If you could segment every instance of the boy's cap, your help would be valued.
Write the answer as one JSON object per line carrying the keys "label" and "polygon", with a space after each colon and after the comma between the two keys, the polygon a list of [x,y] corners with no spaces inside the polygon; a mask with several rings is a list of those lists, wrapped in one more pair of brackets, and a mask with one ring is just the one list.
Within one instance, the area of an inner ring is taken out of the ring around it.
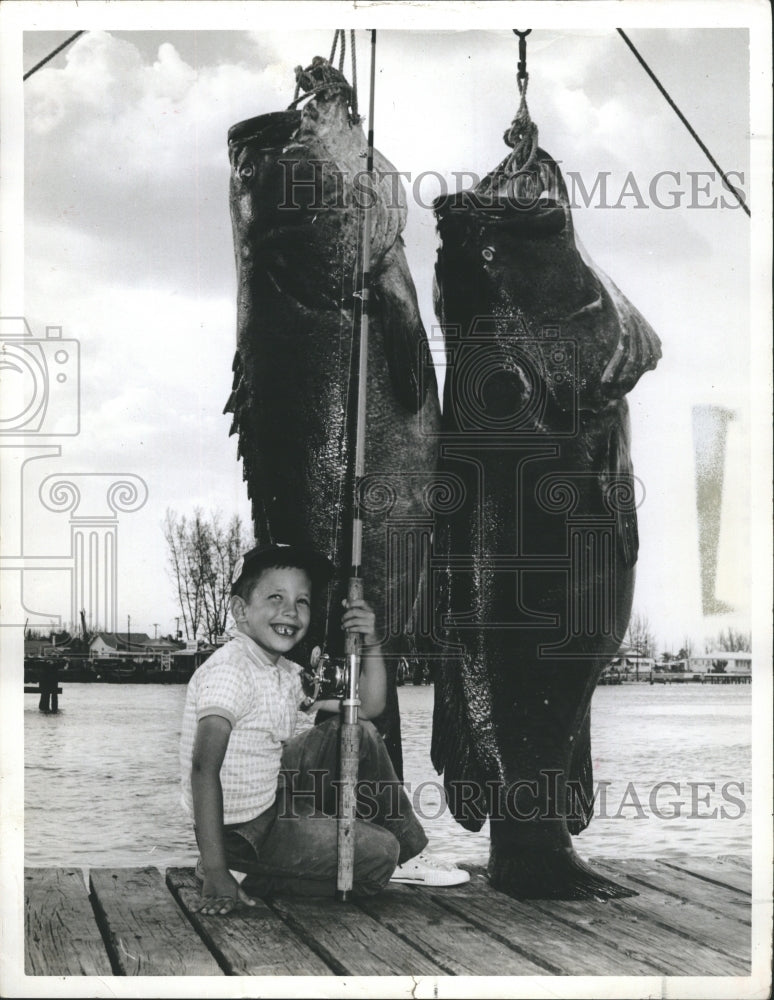
{"label": "boy's cap", "polygon": [[251,572],[280,565],[296,566],[306,570],[315,585],[325,585],[331,580],[335,572],[335,567],[327,557],[309,547],[277,543],[254,548],[243,554],[236,563],[232,576],[232,596],[246,570]]}

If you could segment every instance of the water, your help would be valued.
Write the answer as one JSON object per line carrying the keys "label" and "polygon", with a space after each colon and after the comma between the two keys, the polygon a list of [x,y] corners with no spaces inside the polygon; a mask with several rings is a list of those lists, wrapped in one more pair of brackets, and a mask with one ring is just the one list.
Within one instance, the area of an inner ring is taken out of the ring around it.
{"label": "water", "polygon": [[[34,866],[108,867],[190,865],[197,855],[192,831],[179,803],[178,738],[185,691],[182,685],[121,685],[64,683],[58,716],[38,713],[37,699],[25,698],[25,863]],[[595,777],[600,789],[594,821],[575,843],[582,856],[651,857],[738,854],[749,858],[751,841],[751,687],[695,685],[645,686],[600,687],[594,695],[592,730]],[[488,831],[472,834],[457,825],[445,809],[440,781],[429,760],[433,688],[407,686],[400,688],[406,784],[437,856],[485,864],[488,854]],[[675,782],[655,792],[651,790],[660,782]]]}

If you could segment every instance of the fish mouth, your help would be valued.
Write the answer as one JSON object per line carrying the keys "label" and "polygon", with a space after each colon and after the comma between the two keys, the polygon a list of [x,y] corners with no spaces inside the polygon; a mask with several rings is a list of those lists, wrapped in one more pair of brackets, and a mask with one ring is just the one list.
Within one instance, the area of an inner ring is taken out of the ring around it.
{"label": "fish mouth", "polygon": [[542,150],[538,150],[537,162],[529,169],[511,171],[509,160],[504,161],[471,190],[441,196],[434,201],[433,208],[440,226],[454,214],[464,213],[533,237],[556,235],[571,226],[570,206],[566,186],[558,164]]}
{"label": "fish mouth", "polygon": [[238,122],[228,130],[228,140],[229,146],[239,146],[251,143],[258,143],[264,148],[284,147],[298,127],[301,121],[301,112],[293,110],[268,113]]}

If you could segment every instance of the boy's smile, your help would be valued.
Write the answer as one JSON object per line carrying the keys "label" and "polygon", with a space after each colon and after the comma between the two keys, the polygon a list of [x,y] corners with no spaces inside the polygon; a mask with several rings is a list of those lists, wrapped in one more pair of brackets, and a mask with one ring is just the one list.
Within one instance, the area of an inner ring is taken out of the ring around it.
{"label": "boy's smile", "polygon": [[235,619],[239,628],[259,645],[273,663],[277,662],[279,656],[289,652],[305,635],[309,627],[311,612],[311,581],[306,571],[298,568],[269,568],[263,572],[255,585],[248,603],[240,599],[235,611]]}

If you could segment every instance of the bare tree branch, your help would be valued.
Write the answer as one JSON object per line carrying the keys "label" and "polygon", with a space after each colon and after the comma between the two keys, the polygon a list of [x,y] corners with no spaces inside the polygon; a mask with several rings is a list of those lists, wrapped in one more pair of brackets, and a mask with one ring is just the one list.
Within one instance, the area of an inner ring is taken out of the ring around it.
{"label": "bare tree branch", "polygon": [[169,567],[187,638],[205,638],[211,642],[225,631],[229,612],[231,578],[234,567],[246,544],[243,525],[240,518],[235,515],[224,528],[220,511],[215,511],[207,515],[199,508],[195,508],[191,520],[168,509],[163,528],[168,550]]}

